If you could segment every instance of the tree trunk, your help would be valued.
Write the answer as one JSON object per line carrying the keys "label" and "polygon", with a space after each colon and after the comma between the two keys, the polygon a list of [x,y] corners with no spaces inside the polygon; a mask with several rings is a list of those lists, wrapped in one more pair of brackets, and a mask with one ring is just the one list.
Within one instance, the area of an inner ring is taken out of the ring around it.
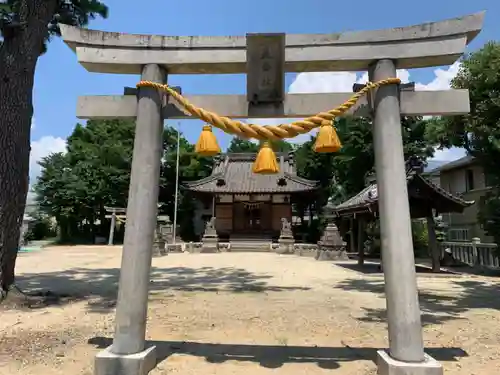
{"label": "tree trunk", "polygon": [[19,15],[19,26],[4,30],[4,39],[0,47],[0,179],[1,183],[0,194],[0,298],[5,295],[14,283],[14,273],[18,249],[20,233],[20,227],[22,223],[29,181],[30,128],[33,111],[32,102],[32,95],[35,69],[37,61],[48,33],[48,24],[53,16],[56,4],[56,0],[25,0],[20,2]]}

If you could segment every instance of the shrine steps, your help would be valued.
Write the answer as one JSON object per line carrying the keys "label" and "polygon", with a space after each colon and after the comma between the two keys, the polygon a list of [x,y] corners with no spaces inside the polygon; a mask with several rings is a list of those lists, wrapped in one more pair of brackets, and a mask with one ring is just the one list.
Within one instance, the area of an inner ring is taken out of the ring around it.
{"label": "shrine steps", "polygon": [[234,252],[270,252],[271,250],[272,236],[252,235],[242,235],[234,236],[234,235],[230,237],[231,250],[229,251]]}

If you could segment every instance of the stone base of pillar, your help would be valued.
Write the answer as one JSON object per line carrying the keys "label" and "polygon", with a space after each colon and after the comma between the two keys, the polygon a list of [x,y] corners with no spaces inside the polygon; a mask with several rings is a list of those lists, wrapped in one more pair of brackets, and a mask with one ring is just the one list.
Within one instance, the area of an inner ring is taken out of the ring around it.
{"label": "stone base of pillar", "polygon": [[146,375],[156,367],[157,360],[156,347],[152,346],[139,353],[125,355],[115,354],[111,352],[111,346],[98,353],[95,358],[95,362],[94,375]]}
{"label": "stone base of pillar", "polygon": [[394,359],[384,350],[379,350],[377,353],[377,359],[378,375],[443,375],[443,369],[441,364],[425,353],[425,361],[420,363],[416,363],[402,362]]}

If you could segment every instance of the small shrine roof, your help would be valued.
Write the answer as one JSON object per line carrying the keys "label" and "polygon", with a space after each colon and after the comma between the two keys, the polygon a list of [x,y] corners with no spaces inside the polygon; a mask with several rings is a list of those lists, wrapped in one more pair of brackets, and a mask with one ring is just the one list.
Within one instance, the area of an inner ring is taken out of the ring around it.
{"label": "small shrine roof", "polygon": [[221,155],[217,158],[211,175],[203,179],[186,183],[188,189],[195,192],[214,193],[288,193],[311,192],[317,189],[318,182],[305,179],[297,176],[293,157],[293,153],[276,153],[279,167],[278,174],[266,175],[257,174],[252,172],[252,166],[257,154],[251,153],[230,153]]}
{"label": "small shrine roof", "polygon": [[[457,196],[446,191],[421,175],[422,168],[409,161],[407,165],[406,173],[408,186],[408,190],[410,199],[417,197],[421,200],[424,196],[440,213],[451,212],[462,212],[464,208],[472,205],[475,201],[467,201]],[[366,187],[360,192],[339,205],[327,209],[337,216],[351,215],[354,212],[369,212],[378,210],[378,188],[376,182]]]}

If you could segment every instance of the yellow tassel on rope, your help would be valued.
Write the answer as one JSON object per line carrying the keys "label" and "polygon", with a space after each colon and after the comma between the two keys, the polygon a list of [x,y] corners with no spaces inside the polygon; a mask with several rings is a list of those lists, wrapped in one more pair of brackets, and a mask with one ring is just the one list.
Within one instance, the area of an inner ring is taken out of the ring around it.
{"label": "yellow tassel on rope", "polygon": [[216,138],[214,134],[210,125],[204,125],[199,138],[195,146],[195,152],[203,156],[214,156],[220,153],[221,151]]}
{"label": "yellow tassel on rope", "polygon": [[[223,116],[196,106],[187,99],[167,85],[149,81],[142,81],[137,84],[137,88],[146,87],[151,87],[165,92],[174,99],[191,115],[227,133],[239,136],[243,138],[253,138],[261,140],[273,140],[291,138],[307,133],[316,128],[321,126],[314,148],[316,152],[336,152],[342,147],[332,123],[334,119],[344,114],[357,104],[359,99],[370,91],[385,85],[397,85],[402,82],[398,77],[384,79],[376,82],[369,82],[359,91],[355,93],[345,102],[335,108],[289,124],[269,125],[265,126],[246,123]],[[220,151],[210,127],[206,126],[195,148],[200,154],[210,156],[219,153]],[[269,145],[261,147],[253,171],[260,170],[259,155],[274,155]],[[261,172],[255,173],[276,173],[278,168],[269,164],[269,168],[262,168]],[[269,163],[276,163],[275,159],[262,156],[263,160],[269,160]]]}
{"label": "yellow tassel on rope", "polygon": [[263,174],[275,174],[279,172],[278,163],[277,165],[276,156],[269,142],[264,141],[262,144],[252,168],[254,173]]}
{"label": "yellow tassel on rope", "polygon": [[334,126],[330,120],[320,127],[315,143],[313,147],[314,151],[320,153],[327,153],[338,152],[342,147],[341,143]]}

